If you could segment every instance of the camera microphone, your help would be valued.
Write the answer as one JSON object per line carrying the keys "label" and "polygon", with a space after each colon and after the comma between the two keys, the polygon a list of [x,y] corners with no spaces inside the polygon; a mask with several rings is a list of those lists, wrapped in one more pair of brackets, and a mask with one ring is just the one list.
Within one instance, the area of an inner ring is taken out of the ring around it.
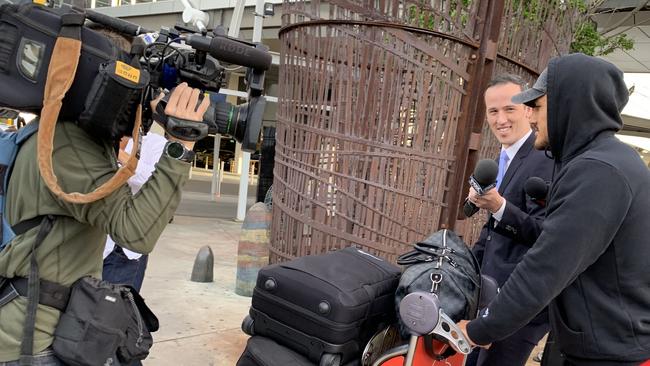
{"label": "camera microphone", "polygon": [[546,207],[546,199],[548,191],[548,185],[542,178],[536,177],[531,177],[525,182],[524,189],[525,193],[530,196],[533,201],[542,207]]}
{"label": "camera microphone", "polygon": [[[496,187],[496,180],[498,173],[498,165],[494,160],[488,159],[483,159],[478,162],[476,166],[473,175],[469,178],[469,183],[479,195],[483,195],[488,191]],[[480,209],[466,198],[464,204],[463,211],[466,217],[470,217],[480,210]]]}
{"label": "camera microphone", "polygon": [[151,30],[146,29],[136,24],[126,21],[122,19],[112,17],[95,11],[89,10],[85,10],[86,18],[94,22],[101,24],[116,31],[116,32],[129,35],[134,36],[151,32]]}
{"label": "camera microphone", "polygon": [[217,36],[212,38],[198,35],[188,35],[186,39],[186,44],[198,50],[207,52],[217,59],[262,71],[269,69],[272,59],[266,48],[256,48],[255,46],[246,44],[223,36]]}

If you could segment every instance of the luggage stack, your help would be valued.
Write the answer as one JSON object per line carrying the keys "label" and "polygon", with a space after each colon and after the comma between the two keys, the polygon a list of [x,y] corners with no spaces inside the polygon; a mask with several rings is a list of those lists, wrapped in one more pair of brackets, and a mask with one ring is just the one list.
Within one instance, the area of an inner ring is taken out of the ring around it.
{"label": "luggage stack", "polygon": [[347,248],[327,254],[301,257],[291,261],[268,266],[260,270],[254,291],[249,316],[244,321],[242,327],[246,333],[253,336],[248,342],[246,349],[236,365],[240,366],[263,365],[292,365],[347,366],[359,365],[366,344],[373,335],[395,321],[394,297],[400,274],[400,269],[382,259],[355,248]]}

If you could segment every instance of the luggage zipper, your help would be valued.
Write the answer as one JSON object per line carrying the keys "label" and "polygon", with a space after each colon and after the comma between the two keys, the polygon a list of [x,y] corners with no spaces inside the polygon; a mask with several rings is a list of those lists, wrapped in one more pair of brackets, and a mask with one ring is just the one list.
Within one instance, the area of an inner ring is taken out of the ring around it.
{"label": "luggage zipper", "polygon": [[327,323],[327,326],[334,328],[339,328],[335,330],[345,330],[356,327],[359,320],[358,320],[353,323],[342,323],[331,320],[323,316],[320,316],[302,307],[296,308],[296,304],[290,302],[280,297],[261,291],[254,293],[269,302],[279,304],[284,309],[288,309],[297,313],[315,323]]}
{"label": "luggage zipper", "polygon": [[309,272],[302,268],[289,265],[280,264],[281,267],[288,270],[295,271],[302,273],[310,277],[315,278],[332,287],[340,291],[340,292],[344,292],[347,290],[340,288],[342,287],[337,286],[337,284],[324,278],[320,277],[316,274],[311,272]]}
{"label": "luggage zipper", "polygon": [[[382,272],[386,274],[392,274],[390,271],[385,268],[384,268],[379,264],[368,258],[364,258],[368,255],[364,254],[354,255],[354,254],[344,251],[340,252],[344,253],[357,257],[363,258],[363,260],[367,262],[372,264],[373,266],[377,268]],[[361,250],[356,248],[352,247],[356,250]]]}
{"label": "luggage zipper", "polygon": [[132,307],[137,319],[138,327],[139,334],[136,343],[136,347],[140,347],[142,343],[143,339],[143,324],[140,313],[138,309],[134,299],[133,296],[130,291],[129,292],[128,289],[126,294],[129,301]]}

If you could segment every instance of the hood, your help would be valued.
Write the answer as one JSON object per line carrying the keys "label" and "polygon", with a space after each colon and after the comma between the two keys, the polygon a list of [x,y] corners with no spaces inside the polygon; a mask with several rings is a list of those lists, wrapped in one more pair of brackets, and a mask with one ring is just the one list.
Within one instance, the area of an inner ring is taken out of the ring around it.
{"label": "hood", "polygon": [[611,135],[622,128],[622,120],[620,114],[628,100],[629,94],[623,78],[623,72],[611,63],[601,59],[577,53],[552,59],[548,66],[548,77],[547,86],[548,106],[547,119],[550,148],[555,161],[566,162],[582,152],[591,141],[604,134]]}

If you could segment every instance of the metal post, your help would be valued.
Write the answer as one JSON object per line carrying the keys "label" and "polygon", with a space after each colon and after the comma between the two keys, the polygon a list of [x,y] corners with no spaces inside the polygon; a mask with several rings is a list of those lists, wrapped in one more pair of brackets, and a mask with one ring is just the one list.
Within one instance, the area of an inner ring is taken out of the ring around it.
{"label": "metal post", "polygon": [[[243,221],[245,217],[249,177],[248,173],[250,162],[250,152],[244,152],[240,177],[239,194],[237,209],[237,215],[236,220]],[[264,4],[264,0],[257,0],[255,10],[254,26],[253,31],[252,42],[260,42],[262,33],[263,22]]]}
{"label": "metal post", "polygon": [[192,179],[192,174],[193,170],[196,166],[196,154],[193,159],[193,162],[189,172],[189,179]]}
{"label": "metal post", "polygon": [[[220,195],[220,185],[218,185],[219,178],[223,171],[219,169],[221,161],[220,162],[219,154],[220,148],[221,134],[216,134],[214,137],[214,141],[213,148],[214,152],[213,157],[213,171],[211,183],[211,199],[214,200]],[[219,190],[216,189],[219,188]]]}
{"label": "metal post", "polygon": [[231,22],[229,27],[228,34],[229,37],[237,38],[239,34],[244,7],[245,3],[244,0],[238,0],[235,5],[233,9],[233,14],[231,18]]}
{"label": "metal post", "polygon": [[216,190],[215,197],[220,197],[221,195],[221,185],[223,181],[224,169],[225,162],[221,161],[220,162],[220,167],[218,177],[216,184]]}
{"label": "metal post", "polygon": [[464,197],[469,190],[468,179],[476,163],[480,146],[480,136],[485,117],[484,101],[482,95],[492,75],[497,57],[497,44],[500,32],[505,4],[505,0],[492,0],[487,2],[478,10],[481,15],[476,18],[485,21],[482,27],[478,27],[481,43],[477,53],[471,55],[473,62],[468,70],[471,77],[468,83],[468,91],[461,103],[461,116],[457,132],[457,141],[454,156],[456,156],[456,167],[455,172],[447,181],[447,187],[462,187],[460,191],[450,188],[444,200],[446,204],[443,208],[439,227],[453,229],[462,233],[462,226],[464,222],[459,210]]}
{"label": "metal post", "polygon": [[242,162],[243,167],[240,176],[239,191],[238,198],[237,211],[237,215],[236,219],[239,221],[243,221],[245,217],[246,205],[247,201],[248,183],[249,180],[248,171],[244,171],[245,167],[249,165],[250,161],[250,153],[244,152]]}

